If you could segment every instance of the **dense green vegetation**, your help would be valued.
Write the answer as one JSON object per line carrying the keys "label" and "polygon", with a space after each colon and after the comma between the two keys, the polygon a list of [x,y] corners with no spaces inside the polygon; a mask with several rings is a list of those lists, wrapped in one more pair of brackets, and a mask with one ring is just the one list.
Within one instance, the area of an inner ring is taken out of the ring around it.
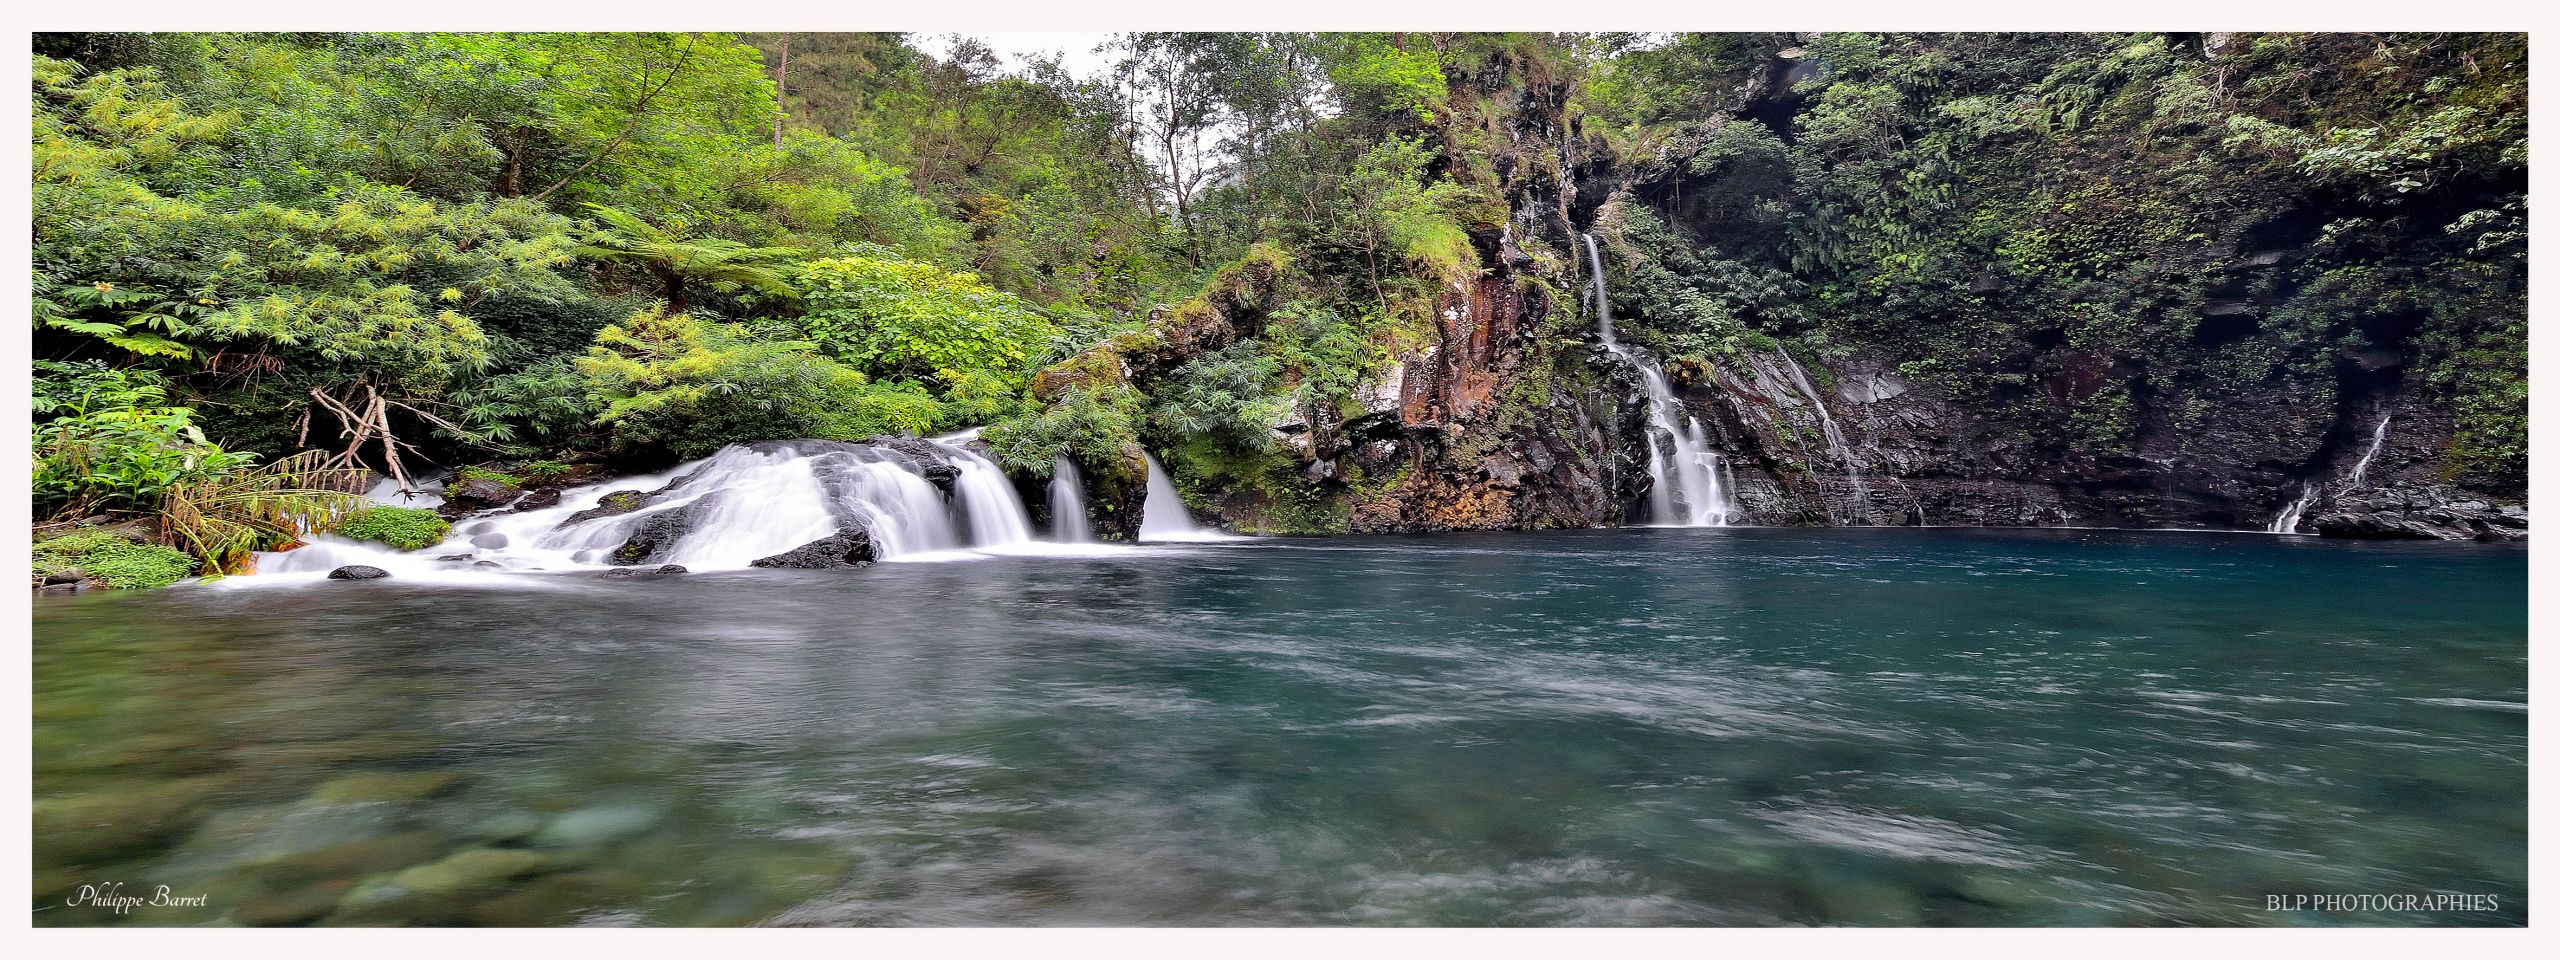
{"label": "dense green vegetation", "polygon": [[[504,458],[637,469],[756,439],[944,431],[978,425],[1010,467],[1039,475],[1072,453],[1104,482],[1135,477],[1139,447],[1162,450],[1185,486],[1247,491],[1301,529],[1338,526],[1271,431],[1294,410],[1341,421],[1393,359],[1434,343],[1438,297],[1478,277],[1514,215],[1521,169],[1573,181],[1595,157],[1614,166],[1611,202],[1569,214],[1609,242],[1628,334],[1690,372],[1783,345],[1822,378],[1826,353],[1866,349],[2074,456],[2123,456],[2136,416],[2190,418],[2252,390],[2293,390],[2312,409],[2377,361],[2461,412],[2449,480],[2520,486],[2523,452],[2523,39],[2476,35],[1702,35],[1124,34],[1109,74],[1075,79],[1050,62],[1010,69],[969,41],[936,58],[888,34],[39,34],[33,97],[37,513],[55,522],[149,518],[165,540],[216,566],[345,514],[353,477]],[[1517,240],[1532,272],[1571,277],[1575,252],[1524,233]],[[1503,402],[1546,395],[1562,361],[1543,353]]]}
{"label": "dense green vegetation", "polygon": [[179,551],[164,546],[145,544],[108,531],[83,531],[38,541],[33,548],[33,577],[39,585],[54,577],[77,574],[116,590],[167,586],[189,575],[196,567],[195,559]]}
{"label": "dense green vegetation", "polygon": [[2525,51],[2521,35],[1882,35],[1824,34],[1796,50],[1789,103],[1731,118],[1714,96],[1792,41],[1770,36],[1711,36],[1629,53],[1602,66],[1591,104],[1624,154],[1668,157],[1645,197],[1678,223],[1629,204],[1617,231],[1638,264],[1622,286],[1637,328],[1671,355],[1709,364],[1763,337],[1787,338],[1801,355],[1849,345],[1903,358],[1904,371],[1940,385],[2057,450],[2093,460],[2128,455],[2138,412],[2186,425],[2272,388],[2318,414],[2310,435],[2327,430],[2341,391],[2397,376],[2407,394],[2462,407],[2448,479],[2520,491],[2524,469]]}

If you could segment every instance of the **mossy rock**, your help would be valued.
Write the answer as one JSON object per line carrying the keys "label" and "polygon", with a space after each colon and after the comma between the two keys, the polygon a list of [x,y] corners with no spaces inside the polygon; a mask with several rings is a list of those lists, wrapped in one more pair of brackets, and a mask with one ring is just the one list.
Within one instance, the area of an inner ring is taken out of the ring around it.
{"label": "mossy rock", "polygon": [[209,800],[232,781],[219,777],[199,777],[107,792],[40,799],[33,804],[34,832],[42,861],[59,864],[98,863],[167,846],[196,825],[209,811]]}
{"label": "mossy rock", "polygon": [[382,506],[365,509],[341,522],[335,532],[350,539],[379,542],[400,550],[417,550],[440,543],[449,536],[452,525],[432,510]]}
{"label": "mossy rock", "polygon": [[375,802],[411,803],[425,800],[449,791],[459,785],[464,778],[460,774],[444,771],[425,771],[405,772],[378,771],[353,774],[323,783],[311,795],[316,802],[335,804]]}
{"label": "mossy rock", "polygon": [[86,583],[118,589],[165,587],[185,578],[196,570],[196,560],[184,553],[164,546],[143,543],[109,530],[87,530],[38,542],[33,547],[33,566],[37,584],[77,572]]}

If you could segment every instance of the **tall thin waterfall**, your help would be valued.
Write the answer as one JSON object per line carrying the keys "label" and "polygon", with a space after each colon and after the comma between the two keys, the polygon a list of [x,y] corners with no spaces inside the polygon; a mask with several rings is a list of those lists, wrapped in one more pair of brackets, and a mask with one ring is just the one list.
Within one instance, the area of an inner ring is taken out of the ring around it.
{"label": "tall thin waterfall", "polygon": [[1142,452],[1148,472],[1141,524],[1138,536],[1140,540],[1198,539],[1207,534],[1193,519],[1176,492],[1165,469],[1151,454]]}
{"label": "tall thin waterfall", "polygon": [[1603,345],[1615,355],[1636,366],[1646,390],[1650,422],[1648,471],[1653,481],[1649,495],[1650,517],[1656,526],[1721,526],[1729,524],[1735,512],[1722,477],[1722,468],[1696,417],[1687,415],[1658,364],[1641,352],[1625,348],[1615,339],[1601,254],[1595,238],[1586,232],[1582,237],[1590,262],[1593,297]]}
{"label": "tall thin waterfall", "polygon": [[1858,462],[1853,456],[1843,433],[1830,413],[1819,392],[1812,386],[1799,363],[1783,349],[1779,354],[1786,359],[1793,383],[1810,401],[1822,430],[1829,454],[1845,468],[1851,489],[1853,515],[1850,525],[1864,525],[1870,521],[1871,499]]}
{"label": "tall thin waterfall", "polygon": [[1054,540],[1063,543],[1085,543],[1093,541],[1080,473],[1070,458],[1060,456],[1055,461],[1050,486],[1050,505]]}
{"label": "tall thin waterfall", "polygon": [[2382,447],[2390,421],[2390,414],[2386,412],[2379,421],[2374,434],[2366,450],[2352,469],[2347,478],[2347,489],[2351,490],[2362,486],[2368,469]]}

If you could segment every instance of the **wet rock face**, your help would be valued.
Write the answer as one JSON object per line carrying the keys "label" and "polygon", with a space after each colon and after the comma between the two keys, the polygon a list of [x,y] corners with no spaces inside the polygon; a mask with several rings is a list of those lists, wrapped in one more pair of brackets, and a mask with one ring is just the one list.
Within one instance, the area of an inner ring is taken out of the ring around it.
{"label": "wet rock face", "polygon": [[448,517],[504,507],[524,494],[520,488],[491,479],[471,479],[448,485],[445,494],[445,503],[437,509]]}
{"label": "wet rock face", "polygon": [[2501,541],[2526,540],[2528,520],[2526,508],[2515,505],[2501,506],[2445,486],[2426,485],[2353,492],[2340,496],[2326,512],[2317,513],[2303,524],[2325,537],[2360,539],[2428,539]]}
{"label": "wet rock face", "polygon": [[381,568],[365,565],[346,565],[334,569],[327,575],[327,579],[336,580],[363,580],[387,578],[391,575]]}
{"label": "wet rock face", "polygon": [[622,491],[608,494],[601,498],[598,506],[574,513],[563,522],[563,526],[573,525],[601,517],[620,515],[637,510],[648,503],[648,495],[637,491]]}
{"label": "wet rock face", "polygon": [[757,568],[814,569],[840,568],[866,565],[876,560],[876,548],[867,530],[856,524],[848,524],[833,535],[795,548],[784,553],[755,560],[749,565]]}
{"label": "wet rock face", "polygon": [[717,499],[716,495],[700,498],[682,506],[660,511],[641,518],[632,528],[628,538],[608,555],[606,562],[616,566],[636,566],[661,561],[668,552],[691,531],[704,513]]}
{"label": "wet rock face", "polygon": [[[2214,417],[2189,424],[2154,415],[2137,423],[2131,454],[2105,458],[2049,449],[1897,374],[1886,360],[1856,356],[1830,357],[1831,383],[1797,379],[1781,356],[1756,353],[1674,384],[1723,456],[1741,523],[1760,525],[1921,525],[2261,529],[2312,485],[2315,505],[2299,530],[2330,536],[2510,539],[2523,536],[2525,512],[2491,497],[2431,482],[2452,428],[2447,417],[2413,398],[2363,398],[2343,414],[2333,407],[2311,408],[2276,388],[2215,400]],[[1834,450],[1821,427],[1820,412],[1828,412],[1845,443]],[[2383,444],[2373,442],[2384,409],[2394,411]],[[2364,480],[2349,479],[2359,461],[2367,468]]]}

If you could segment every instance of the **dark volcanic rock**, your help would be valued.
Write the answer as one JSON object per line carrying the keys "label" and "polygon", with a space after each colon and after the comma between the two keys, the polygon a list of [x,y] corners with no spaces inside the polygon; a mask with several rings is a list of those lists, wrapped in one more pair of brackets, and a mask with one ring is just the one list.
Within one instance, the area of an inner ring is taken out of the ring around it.
{"label": "dark volcanic rock", "polygon": [[518,487],[488,479],[469,479],[448,485],[445,492],[445,503],[439,510],[449,516],[505,506],[522,495],[523,491]]}
{"label": "dark volcanic rock", "polygon": [[613,516],[631,512],[647,504],[648,496],[640,491],[621,491],[608,494],[601,498],[598,506],[574,513],[563,522],[563,526],[572,525],[601,517]]}
{"label": "dark volcanic rock", "polygon": [[2501,541],[2526,539],[2528,515],[2522,506],[2499,506],[2443,486],[2428,485],[2350,492],[2307,522],[2323,537],[2358,539],[2424,539]]}
{"label": "dark volcanic rock", "polygon": [[876,449],[891,451],[904,456],[916,465],[924,478],[946,493],[951,492],[959,472],[956,466],[950,463],[946,452],[931,442],[921,438],[889,435],[878,435],[863,440],[862,444]]}
{"label": "dark volcanic rock", "polygon": [[332,570],[326,578],[333,580],[363,580],[385,578],[391,576],[388,572],[377,567],[362,565],[346,565]]}
{"label": "dark volcanic rock", "polygon": [[616,566],[644,565],[661,559],[661,555],[690,532],[700,517],[717,498],[717,494],[708,495],[682,506],[647,515],[639,520],[625,541],[608,556],[607,562]]}
{"label": "dark volcanic rock", "polygon": [[876,559],[876,550],[869,533],[858,525],[848,523],[839,529],[835,535],[800,546],[784,553],[755,560],[750,566],[761,568],[811,569],[846,567],[866,564]]}
{"label": "dark volcanic rock", "polygon": [[524,512],[557,506],[562,496],[561,489],[556,487],[546,487],[527,494],[513,505],[511,512]]}

